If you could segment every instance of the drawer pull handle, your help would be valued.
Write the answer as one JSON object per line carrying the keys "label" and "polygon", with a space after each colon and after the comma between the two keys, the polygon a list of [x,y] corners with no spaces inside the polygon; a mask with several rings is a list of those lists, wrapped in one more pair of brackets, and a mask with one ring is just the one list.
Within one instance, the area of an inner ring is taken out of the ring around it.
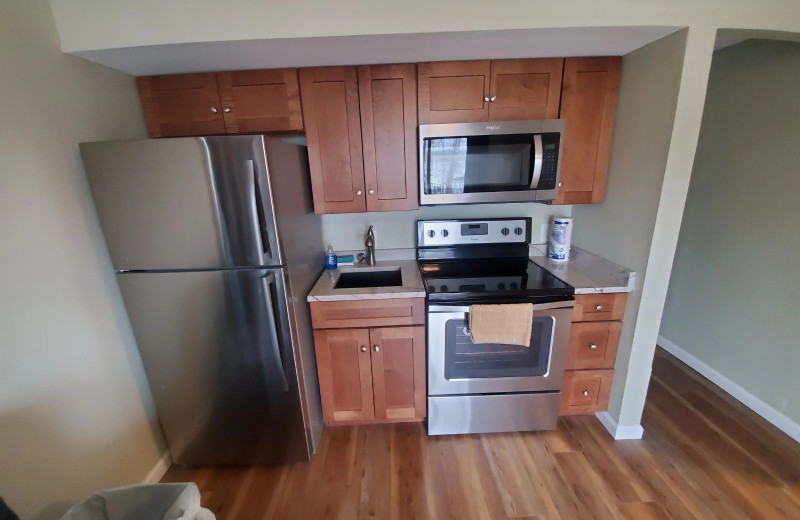
{"label": "drawer pull handle", "polygon": [[601,305],[596,305],[595,307],[596,311],[601,311],[603,310],[603,306]]}
{"label": "drawer pull handle", "polygon": [[589,396],[589,391],[587,390],[583,390],[583,392],[582,392],[584,396]]}
{"label": "drawer pull handle", "polygon": [[588,347],[592,350],[596,350],[598,348],[596,344],[592,344]]}
{"label": "drawer pull handle", "polygon": [[367,347],[365,346],[361,346],[360,350],[363,352],[366,352],[367,351]]}

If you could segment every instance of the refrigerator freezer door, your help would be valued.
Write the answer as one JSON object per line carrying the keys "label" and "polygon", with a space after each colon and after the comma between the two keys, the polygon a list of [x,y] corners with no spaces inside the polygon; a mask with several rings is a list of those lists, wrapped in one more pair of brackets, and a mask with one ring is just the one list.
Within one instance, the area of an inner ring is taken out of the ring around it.
{"label": "refrigerator freezer door", "polygon": [[184,465],[219,464],[275,464],[310,458],[311,445],[304,427],[287,311],[283,269],[243,269],[238,270],[150,273],[121,273],[118,279],[157,408],[159,418],[174,462]]}
{"label": "refrigerator freezer door", "polygon": [[276,229],[262,136],[226,136],[222,137],[167,139],[89,143],[81,144],[83,160],[114,267],[118,270],[151,270],[212,268],[246,266],[272,266],[282,264],[277,242]]}

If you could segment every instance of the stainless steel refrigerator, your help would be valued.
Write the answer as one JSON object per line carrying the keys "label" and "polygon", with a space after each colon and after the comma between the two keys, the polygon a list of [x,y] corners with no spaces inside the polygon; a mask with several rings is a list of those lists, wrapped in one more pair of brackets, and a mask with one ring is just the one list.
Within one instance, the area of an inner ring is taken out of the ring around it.
{"label": "stainless steel refrigerator", "polygon": [[226,136],[89,143],[80,147],[95,204],[167,442],[174,462],[184,465],[217,464],[269,464],[308,459],[313,452],[322,427],[310,318],[306,295],[324,267],[319,217],[313,214],[306,148],[283,139],[258,136]]}

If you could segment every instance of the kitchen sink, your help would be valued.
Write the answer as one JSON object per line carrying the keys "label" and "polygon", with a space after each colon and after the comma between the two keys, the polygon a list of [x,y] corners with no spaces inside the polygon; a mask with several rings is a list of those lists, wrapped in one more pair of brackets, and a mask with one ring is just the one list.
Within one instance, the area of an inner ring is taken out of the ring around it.
{"label": "kitchen sink", "polygon": [[359,288],[382,287],[396,287],[402,285],[402,280],[400,268],[391,268],[389,269],[361,269],[342,272],[335,285],[335,289]]}

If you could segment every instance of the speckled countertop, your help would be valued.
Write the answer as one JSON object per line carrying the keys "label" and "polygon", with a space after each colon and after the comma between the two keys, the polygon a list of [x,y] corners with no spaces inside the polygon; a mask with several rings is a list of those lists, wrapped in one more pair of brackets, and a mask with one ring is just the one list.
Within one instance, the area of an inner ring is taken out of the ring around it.
{"label": "speckled countertop", "polygon": [[635,285],[635,272],[620,266],[610,261],[582,249],[575,247],[571,248],[569,262],[555,262],[548,259],[546,245],[530,245],[530,258],[533,262],[547,270],[561,280],[573,286],[576,294],[608,293],[617,292],[631,292]]}
{"label": "speckled countertop", "polygon": [[[307,302],[325,301],[360,300],[398,298],[425,297],[426,293],[416,260],[410,259],[387,260],[377,261],[374,267],[361,264],[349,266],[341,266],[337,269],[324,271],[308,295]],[[377,287],[336,289],[335,285],[342,272],[349,272],[361,270],[389,270],[399,268],[401,272],[402,285],[394,287]],[[379,249],[376,255],[380,258],[382,253]]]}

